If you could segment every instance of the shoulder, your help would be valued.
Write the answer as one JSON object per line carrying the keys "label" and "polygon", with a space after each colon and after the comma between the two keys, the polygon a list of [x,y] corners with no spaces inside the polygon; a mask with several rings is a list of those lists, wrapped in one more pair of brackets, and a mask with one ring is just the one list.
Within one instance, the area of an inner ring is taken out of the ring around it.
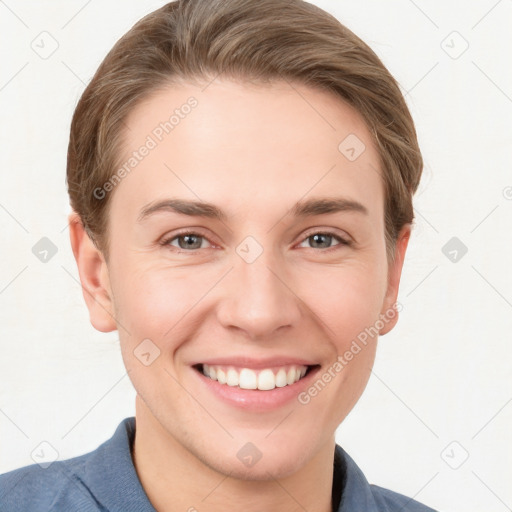
{"label": "shoulder", "polygon": [[369,484],[375,501],[379,507],[379,509],[388,512],[436,512],[435,510],[409,497],[381,487],[373,484]]}
{"label": "shoulder", "polygon": [[411,498],[388,489],[369,483],[361,470],[354,461],[341,446],[336,445],[336,453],[345,470],[339,472],[337,485],[343,488],[341,503],[337,512],[357,512],[361,511],[368,512],[436,512],[435,510]]}
{"label": "shoulder", "polygon": [[57,511],[104,512],[108,510],[136,510],[140,512],[155,512],[145,493],[136,473],[131,456],[131,448],[135,433],[135,417],[127,417],[119,424],[112,437],[89,453],[48,464],[34,464],[11,471],[0,476],[0,508],[2,512],[42,512]]}
{"label": "shoulder", "polygon": [[46,468],[35,463],[0,475],[0,503],[2,512],[14,512],[30,510],[36,512],[54,510],[80,510],[85,512],[101,510],[95,505],[94,498],[81,478],[87,461],[94,452],[61,461],[55,461]]}

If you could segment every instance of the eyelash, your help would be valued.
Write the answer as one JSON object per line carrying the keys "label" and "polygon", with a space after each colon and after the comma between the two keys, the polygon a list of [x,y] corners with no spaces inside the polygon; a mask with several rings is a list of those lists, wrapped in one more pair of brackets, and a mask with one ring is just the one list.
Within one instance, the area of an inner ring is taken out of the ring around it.
{"label": "eyelash", "polygon": [[[183,250],[170,245],[170,242],[187,235],[192,235],[209,241],[207,237],[199,232],[185,230],[174,234],[161,240],[160,245],[170,247],[178,254],[188,253],[192,254],[196,253],[199,249]],[[349,247],[353,245],[352,241],[341,237],[333,232],[327,231],[313,231],[306,235],[301,242],[302,243],[314,235],[319,234],[333,238],[337,240],[340,244],[324,249],[316,249],[321,252],[328,252],[344,247]]]}

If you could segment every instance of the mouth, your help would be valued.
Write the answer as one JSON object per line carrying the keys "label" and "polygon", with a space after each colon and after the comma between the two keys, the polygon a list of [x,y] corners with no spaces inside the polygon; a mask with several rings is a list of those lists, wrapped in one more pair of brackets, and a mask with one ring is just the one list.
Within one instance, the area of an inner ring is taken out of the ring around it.
{"label": "mouth", "polygon": [[220,365],[210,365],[203,363],[193,365],[194,369],[205,377],[222,385],[245,390],[271,391],[277,388],[282,388],[290,386],[305,378],[312,372],[321,366],[319,365],[288,365],[257,369]]}

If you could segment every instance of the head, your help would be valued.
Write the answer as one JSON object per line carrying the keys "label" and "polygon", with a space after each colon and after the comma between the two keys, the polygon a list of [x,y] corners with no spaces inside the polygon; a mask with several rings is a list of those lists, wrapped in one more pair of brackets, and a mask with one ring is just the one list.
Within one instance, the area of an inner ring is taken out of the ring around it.
{"label": "head", "polygon": [[[79,101],[73,117],[68,154],[67,181],[73,212],[70,216],[71,240],[93,326],[103,332],[118,330],[124,362],[146,413],[164,433],[212,469],[256,479],[292,473],[326,444],[362,394],[371,372],[378,337],[396,325],[398,285],[413,218],[412,197],[420,181],[422,161],[411,116],[396,82],[372,50],[332,16],[302,0],[193,0],[172,2],[143,18],[110,50]],[[213,398],[199,371],[202,364],[231,358],[281,363],[292,356],[308,364],[308,384],[295,399],[275,408],[242,408]],[[241,465],[236,453],[250,441],[264,454],[252,468]],[[327,385],[309,391],[319,378]],[[363,332],[372,333],[354,349]],[[268,435],[287,413],[289,418]]]}

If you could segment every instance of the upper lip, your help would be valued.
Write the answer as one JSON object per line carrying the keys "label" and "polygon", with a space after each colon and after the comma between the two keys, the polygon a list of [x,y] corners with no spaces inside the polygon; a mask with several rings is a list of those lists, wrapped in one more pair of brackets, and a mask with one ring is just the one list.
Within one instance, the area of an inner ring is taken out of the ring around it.
{"label": "upper lip", "polygon": [[205,359],[192,364],[194,366],[202,364],[206,364],[212,366],[229,366],[253,369],[262,369],[281,366],[297,365],[298,366],[314,366],[318,364],[310,360],[286,356],[278,356],[270,358],[252,358],[245,356],[233,356],[229,357],[224,357]]}

